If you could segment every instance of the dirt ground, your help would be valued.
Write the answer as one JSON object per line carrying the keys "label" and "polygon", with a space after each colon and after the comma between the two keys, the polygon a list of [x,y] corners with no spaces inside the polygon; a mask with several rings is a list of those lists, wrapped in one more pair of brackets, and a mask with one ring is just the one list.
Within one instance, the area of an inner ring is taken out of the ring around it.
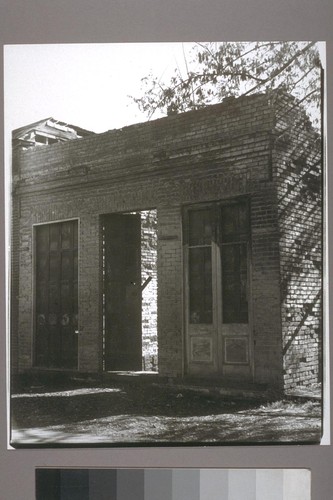
{"label": "dirt ground", "polygon": [[181,390],[153,384],[113,384],[108,386],[87,384],[83,387],[71,384],[72,386],[47,388],[42,386],[30,388],[12,395],[11,404],[12,446],[31,445],[35,446],[82,445],[88,444],[125,446],[133,443],[139,445],[184,444],[221,444],[306,443],[320,442],[321,434],[321,402],[313,400],[305,401],[287,400],[275,402],[234,401],[200,392],[194,392],[187,389]]}

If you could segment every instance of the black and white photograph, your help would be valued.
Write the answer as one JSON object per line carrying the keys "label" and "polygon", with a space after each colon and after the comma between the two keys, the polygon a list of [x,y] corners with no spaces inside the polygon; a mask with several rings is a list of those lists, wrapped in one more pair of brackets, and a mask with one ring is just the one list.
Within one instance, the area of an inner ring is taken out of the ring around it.
{"label": "black and white photograph", "polygon": [[325,138],[325,43],[312,41],[253,41],[231,42],[5,45],[4,50],[4,89],[8,259],[10,445],[15,448],[92,446],[102,447],[199,445],[320,444],[323,433],[323,370],[326,353],[323,305]]}

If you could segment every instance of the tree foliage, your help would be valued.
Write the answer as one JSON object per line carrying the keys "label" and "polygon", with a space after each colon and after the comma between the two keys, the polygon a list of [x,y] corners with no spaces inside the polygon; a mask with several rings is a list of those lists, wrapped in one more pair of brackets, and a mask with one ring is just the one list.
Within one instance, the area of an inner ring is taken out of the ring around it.
{"label": "tree foliage", "polygon": [[222,42],[220,43],[196,43],[192,48],[188,57],[184,55],[185,70],[181,71],[178,66],[168,82],[163,82],[158,76],[151,74],[142,79],[141,97],[131,97],[150,120],[156,112],[167,115],[201,108],[209,104],[220,102],[226,97],[243,95],[267,91],[271,89],[282,88],[296,97],[310,108],[313,115],[319,106],[321,89],[320,78],[320,71],[321,65],[317,46],[315,42]]}

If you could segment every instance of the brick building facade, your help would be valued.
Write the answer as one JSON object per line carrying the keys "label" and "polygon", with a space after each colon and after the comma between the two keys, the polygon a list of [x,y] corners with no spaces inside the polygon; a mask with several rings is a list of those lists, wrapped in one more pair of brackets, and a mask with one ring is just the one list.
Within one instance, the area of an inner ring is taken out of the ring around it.
{"label": "brick building facade", "polygon": [[321,138],[311,126],[304,111],[293,98],[275,92],[226,100],[222,103],[194,111],[62,143],[13,151],[12,202],[12,238],[11,361],[13,373],[24,373],[33,370],[72,370],[84,373],[125,370],[142,370],[142,349],[151,354],[148,369],[154,369],[158,349],[158,373],[168,377],[212,377],[216,380],[261,383],[280,389],[315,383],[321,380],[322,206]]}

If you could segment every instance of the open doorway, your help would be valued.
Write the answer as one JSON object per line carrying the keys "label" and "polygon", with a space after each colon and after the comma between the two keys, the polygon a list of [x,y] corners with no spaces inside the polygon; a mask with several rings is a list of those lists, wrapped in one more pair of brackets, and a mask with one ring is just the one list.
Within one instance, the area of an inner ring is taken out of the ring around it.
{"label": "open doorway", "polygon": [[104,215],[102,219],[103,249],[103,367],[105,371],[157,371],[157,214],[155,209],[136,212]]}

